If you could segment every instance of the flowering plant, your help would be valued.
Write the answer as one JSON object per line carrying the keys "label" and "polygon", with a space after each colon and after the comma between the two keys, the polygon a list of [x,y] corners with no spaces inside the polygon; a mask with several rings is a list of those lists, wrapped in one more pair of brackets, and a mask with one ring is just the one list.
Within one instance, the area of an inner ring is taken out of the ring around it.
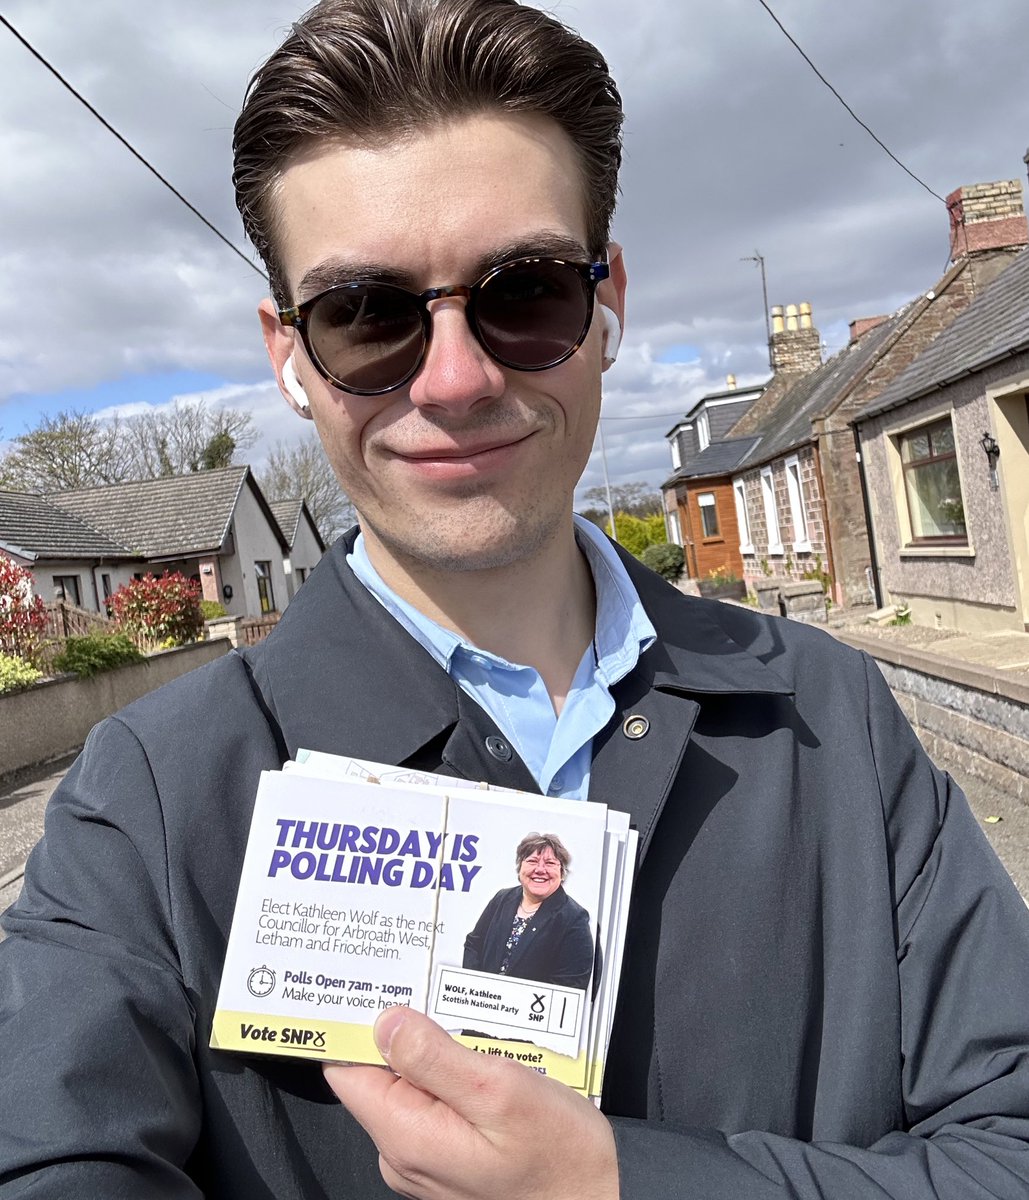
{"label": "flowering plant", "polygon": [[5,554],[0,554],[0,651],[19,656],[30,662],[39,651],[45,634],[47,618],[43,599],[33,592],[32,575]]}
{"label": "flowering plant", "polygon": [[152,650],[164,644],[178,645],[197,640],[203,628],[203,618],[200,606],[201,585],[176,571],[159,577],[148,574],[118,588],[110,598],[110,610],[116,622],[142,650]]}

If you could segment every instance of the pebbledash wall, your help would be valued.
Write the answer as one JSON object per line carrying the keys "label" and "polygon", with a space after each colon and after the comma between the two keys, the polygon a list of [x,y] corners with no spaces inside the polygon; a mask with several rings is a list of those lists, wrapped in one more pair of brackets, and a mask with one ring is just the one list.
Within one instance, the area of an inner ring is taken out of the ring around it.
{"label": "pebbledash wall", "polygon": [[1019,800],[1029,803],[1029,684],[928,651],[888,644],[856,633],[835,631],[836,637],[872,656],[931,758],[942,757]]}
{"label": "pebbledash wall", "polygon": [[0,781],[16,776],[18,772],[43,765],[76,752],[81,748],[90,730],[96,723],[161,685],[221,656],[232,648],[227,638],[197,643],[157,653],[138,663],[134,663],[88,678],[67,677],[46,681],[23,691],[0,695]]}

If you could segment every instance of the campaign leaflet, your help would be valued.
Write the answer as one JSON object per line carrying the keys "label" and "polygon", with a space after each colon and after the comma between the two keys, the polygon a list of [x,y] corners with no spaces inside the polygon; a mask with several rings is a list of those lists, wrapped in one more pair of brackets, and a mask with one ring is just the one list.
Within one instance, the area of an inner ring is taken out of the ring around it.
{"label": "campaign leaflet", "polygon": [[[377,1013],[397,1003],[428,1012],[455,1036],[481,1052],[518,1059],[586,1093],[593,1072],[591,1016],[600,978],[593,968],[607,836],[605,807],[509,792],[473,790],[455,780],[386,782],[387,768],[340,759],[297,765],[261,776],[210,1040],[217,1049],[341,1061],[382,1063],[371,1034]],[[497,934],[497,922],[511,924],[515,895],[522,896],[515,866],[515,849],[527,833],[544,832],[559,839],[570,859],[566,880],[529,921],[513,952]]]}

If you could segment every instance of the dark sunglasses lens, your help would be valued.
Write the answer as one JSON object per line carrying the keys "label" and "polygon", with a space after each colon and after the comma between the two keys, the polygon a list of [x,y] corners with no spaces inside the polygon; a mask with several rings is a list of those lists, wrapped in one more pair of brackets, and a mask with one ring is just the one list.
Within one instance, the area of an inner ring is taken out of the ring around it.
{"label": "dark sunglasses lens", "polygon": [[519,369],[540,369],[561,361],[579,344],[585,335],[591,313],[589,286],[573,267],[559,262],[526,262],[503,268],[482,285],[476,298],[475,319],[480,338],[488,351],[504,364]]}
{"label": "dark sunglasses lens", "polygon": [[314,356],[330,377],[344,388],[372,393],[398,386],[413,374],[421,358],[425,340],[421,315],[416,298],[401,289],[385,284],[359,284],[336,288],[319,298],[307,317],[309,339]]}

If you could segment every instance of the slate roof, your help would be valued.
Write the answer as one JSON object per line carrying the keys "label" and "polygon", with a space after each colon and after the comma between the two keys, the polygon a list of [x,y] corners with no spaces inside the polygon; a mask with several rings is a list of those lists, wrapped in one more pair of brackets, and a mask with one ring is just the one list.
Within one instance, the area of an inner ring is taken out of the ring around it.
{"label": "slate roof", "polygon": [[296,536],[303,504],[303,499],[290,499],[288,500],[269,501],[269,506],[281,531],[292,549]]}
{"label": "slate roof", "polygon": [[979,295],[881,394],[857,415],[855,423],[936,390],[963,375],[984,368],[992,363],[1029,348],[1029,252],[1023,251]]}
{"label": "slate roof", "polygon": [[711,443],[695,458],[690,463],[675,474],[672,481],[691,478],[706,478],[729,474],[744,460],[761,440],[756,437],[722,439]]}
{"label": "slate roof", "polygon": [[816,370],[799,378],[784,394],[781,400],[761,419],[755,428],[747,428],[746,414],[734,429],[734,433],[744,432],[757,436],[758,440],[752,451],[737,466],[741,468],[749,468],[769,461],[812,440],[811,421],[830,410],[849,386],[859,379],[872,362],[876,354],[906,315],[903,309],[849,344]]}
{"label": "slate roof", "polygon": [[306,514],[317,541],[324,552],[325,546],[324,541],[303,498],[289,500],[269,501],[269,506],[284,536],[292,549],[296,539],[302,514]]}
{"label": "slate roof", "polygon": [[0,544],[28,558],[57,559],[97,558],[124,559],[136,557],[128,552],[126,547],[77,516],[58,507],[41,496],[32,493],[0,491]]}
{"label": "slate roof", "polygon": [[247,466],[243,465],[168,477],[55,493],[48,500],[99,529],[140,556],[154,559],[216,552],[222,548],[236,504],[243,487],[249,485],[280,539],[285,554],[289,547]]}

